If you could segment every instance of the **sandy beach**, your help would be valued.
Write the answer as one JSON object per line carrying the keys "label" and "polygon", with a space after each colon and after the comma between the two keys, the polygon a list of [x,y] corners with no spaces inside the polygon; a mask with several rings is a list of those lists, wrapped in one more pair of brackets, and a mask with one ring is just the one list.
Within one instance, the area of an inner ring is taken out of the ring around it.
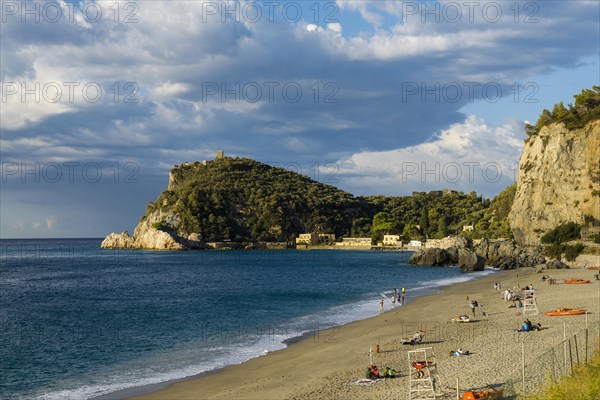
{"label": "sandy beach", "polygon": [[[540,276],[532,268],[500,272],[477,280],[444,288],[441,293],[410,299],[410,287],[406,293],[411,302],[405,306],[392,308],[391,302],[386,302],[384,314],[333,329],[317,332],[286,348],[213,373],[180,381],[164,389],[134,398],[141,399],[374,399],[386,398],[409,399],[409,371],[406,351],[422,347],[432,347],[437,359],[438,381],[445,398],[455,398],[456,378],[462,389],[477,388],[504,383],[521,375],[521,342],[524,346],[527,366],[547,350],[560,344],[563,339],[563,322],[567,322],[567,336],[582,332],[588,320],[591,342],[597,339],[600,322],[600,282],[593,279],[594,271],[580,269],[544,271],[558,282],[554,285],[540,281]],[[541,323],[544,329],[538,332],[516,333],[525,318],[518,314],[520,309],[511,308],[493,288],[493,282],[500,282],[503,289],[534,284],[540,314],[529,317],[533,323]],[[369,364],[369,348],[374,347],[379,342],[380,352],[373,355],[375,364],[382,369],[387,365],[399,371],[397,379],[387,379],[368,386],[358,386],[349,383],[365,377],[365,371]],[[542,312],[554,310],[558,307],[583,308],[589,310],[589,315],[562,317],[545,316]],[[449,319],[461,314],[471,315],[466,296],[479,302],[475,317],[471,323],[452,323]],[[399,338],[411,336],[418,329],[425,331],[425,343],[418,346],[401,345]],[[564,284],[563,279],[573,278],[591,279],[591,284],[572,285]],[[460,347],[473,353],[469,356],[449,357],[449,352]],[[378,307],[375,303],[373,309],[376,315]]]}

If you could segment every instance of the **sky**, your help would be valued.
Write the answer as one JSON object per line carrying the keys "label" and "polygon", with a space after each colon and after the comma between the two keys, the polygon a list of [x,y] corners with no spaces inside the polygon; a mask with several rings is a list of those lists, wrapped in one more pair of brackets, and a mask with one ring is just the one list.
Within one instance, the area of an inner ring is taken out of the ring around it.
{"label": "sky", "polygon": [[357,195],[400,195],[446,188],[492,197],[514,182],[525,135],[523,125],[560,101],[573,102],[573,95],[600,83],[600,1],[304,1],[115,1],[27,2],[1,0],[0,49],[0,173],[0,238],[104,237],[111,232],[132,231],[147,206],[167,187],[169,168],[182,162],[212,159],[219,148],[228,156],[247,157],[304,174]]}

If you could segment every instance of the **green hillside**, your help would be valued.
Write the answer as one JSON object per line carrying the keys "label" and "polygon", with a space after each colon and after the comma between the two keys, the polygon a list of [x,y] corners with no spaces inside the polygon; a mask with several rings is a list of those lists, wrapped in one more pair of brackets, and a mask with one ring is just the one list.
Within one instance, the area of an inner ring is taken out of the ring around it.
{"label": "green hillside", "polygon": [[[476,225],[476,230],[468,235],[478,237],[507,237],[509,233],[506,222],[506,216],[512,202],[504,193],[495,201],[484,200],[473,192],[468,194],[452,192],[443,194],[439,192],[423,193],[400,197],[382,196],[356,197],[335,187],[317,182],[303,175],[248,159],[228,157],[202,163],[188,163],[177,166],[171,171],[172,181],[169,190],[165,190],[156,201],[148,204],[145,216],[162,211],[175,213],[181,221],[175,227],[166,222],[156,223],[154,227],[166,231],[175,231],[182,237],[197,232],[203,241],[292,241],[299,233],[308,232],[334,233],[338,236],[372,236],[376,242],[385,234],[403,234],[405,240],[426,237],[439,238],[452,234],[461,234],[463,225]],[[515,188],[509,189],[513,197]]]}
{"label": "green hillside", "polygon": [[232,240],[237,241],[255,240],[260,241],[290,241],[299,233],[315,231],[332,232],[338,235],[350,235],[354,221],[369,222],[364,201],[334,187],[314,181],[307,177],[281,168],[277,168],[245,158],[224,158],[208,162],[204,165],[199,163],[188,164],[177,167],[172,171],[176,182],[171,189],[163,192],[155,203],[148,204],[147,213],[159,209],[175,211],[181,218],[180,234],[199,233],[204,241]]}

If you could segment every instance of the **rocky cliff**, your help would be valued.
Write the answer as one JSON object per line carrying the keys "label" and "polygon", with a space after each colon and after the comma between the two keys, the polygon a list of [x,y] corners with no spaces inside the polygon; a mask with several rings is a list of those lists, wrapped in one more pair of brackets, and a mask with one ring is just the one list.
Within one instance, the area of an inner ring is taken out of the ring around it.
{"label": "rocky cliff", "polygon": [[526,142],[519,164],[519,173],[515,198],[509,216],[509,222],[515,239],[522,244],[538,243],[543,234],[563,223],[570,222],[582,223],[586,214],[600,221],[600,120],[595,120],[578,129],[567,129],[563,123],[554,123],[544,127]]}

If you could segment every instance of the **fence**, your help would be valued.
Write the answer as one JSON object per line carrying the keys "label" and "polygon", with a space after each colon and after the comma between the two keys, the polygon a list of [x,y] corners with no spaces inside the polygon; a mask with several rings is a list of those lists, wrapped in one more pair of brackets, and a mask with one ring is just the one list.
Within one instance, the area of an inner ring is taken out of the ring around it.
{"label": "fence", "polygon": [[566,326],[563,327],[563,340],[539,356],[531,360],[527,360],[527,343],[521,343],[521,364],[517,372],[507,380],[503,386],[505,399],[518,399],[534,395],[546,383],[550,381],[556,381],[571,373],[577,365],[587,363],[595,352],[600,350],[600,327],[595,323],[575,333],[566,334]]}

